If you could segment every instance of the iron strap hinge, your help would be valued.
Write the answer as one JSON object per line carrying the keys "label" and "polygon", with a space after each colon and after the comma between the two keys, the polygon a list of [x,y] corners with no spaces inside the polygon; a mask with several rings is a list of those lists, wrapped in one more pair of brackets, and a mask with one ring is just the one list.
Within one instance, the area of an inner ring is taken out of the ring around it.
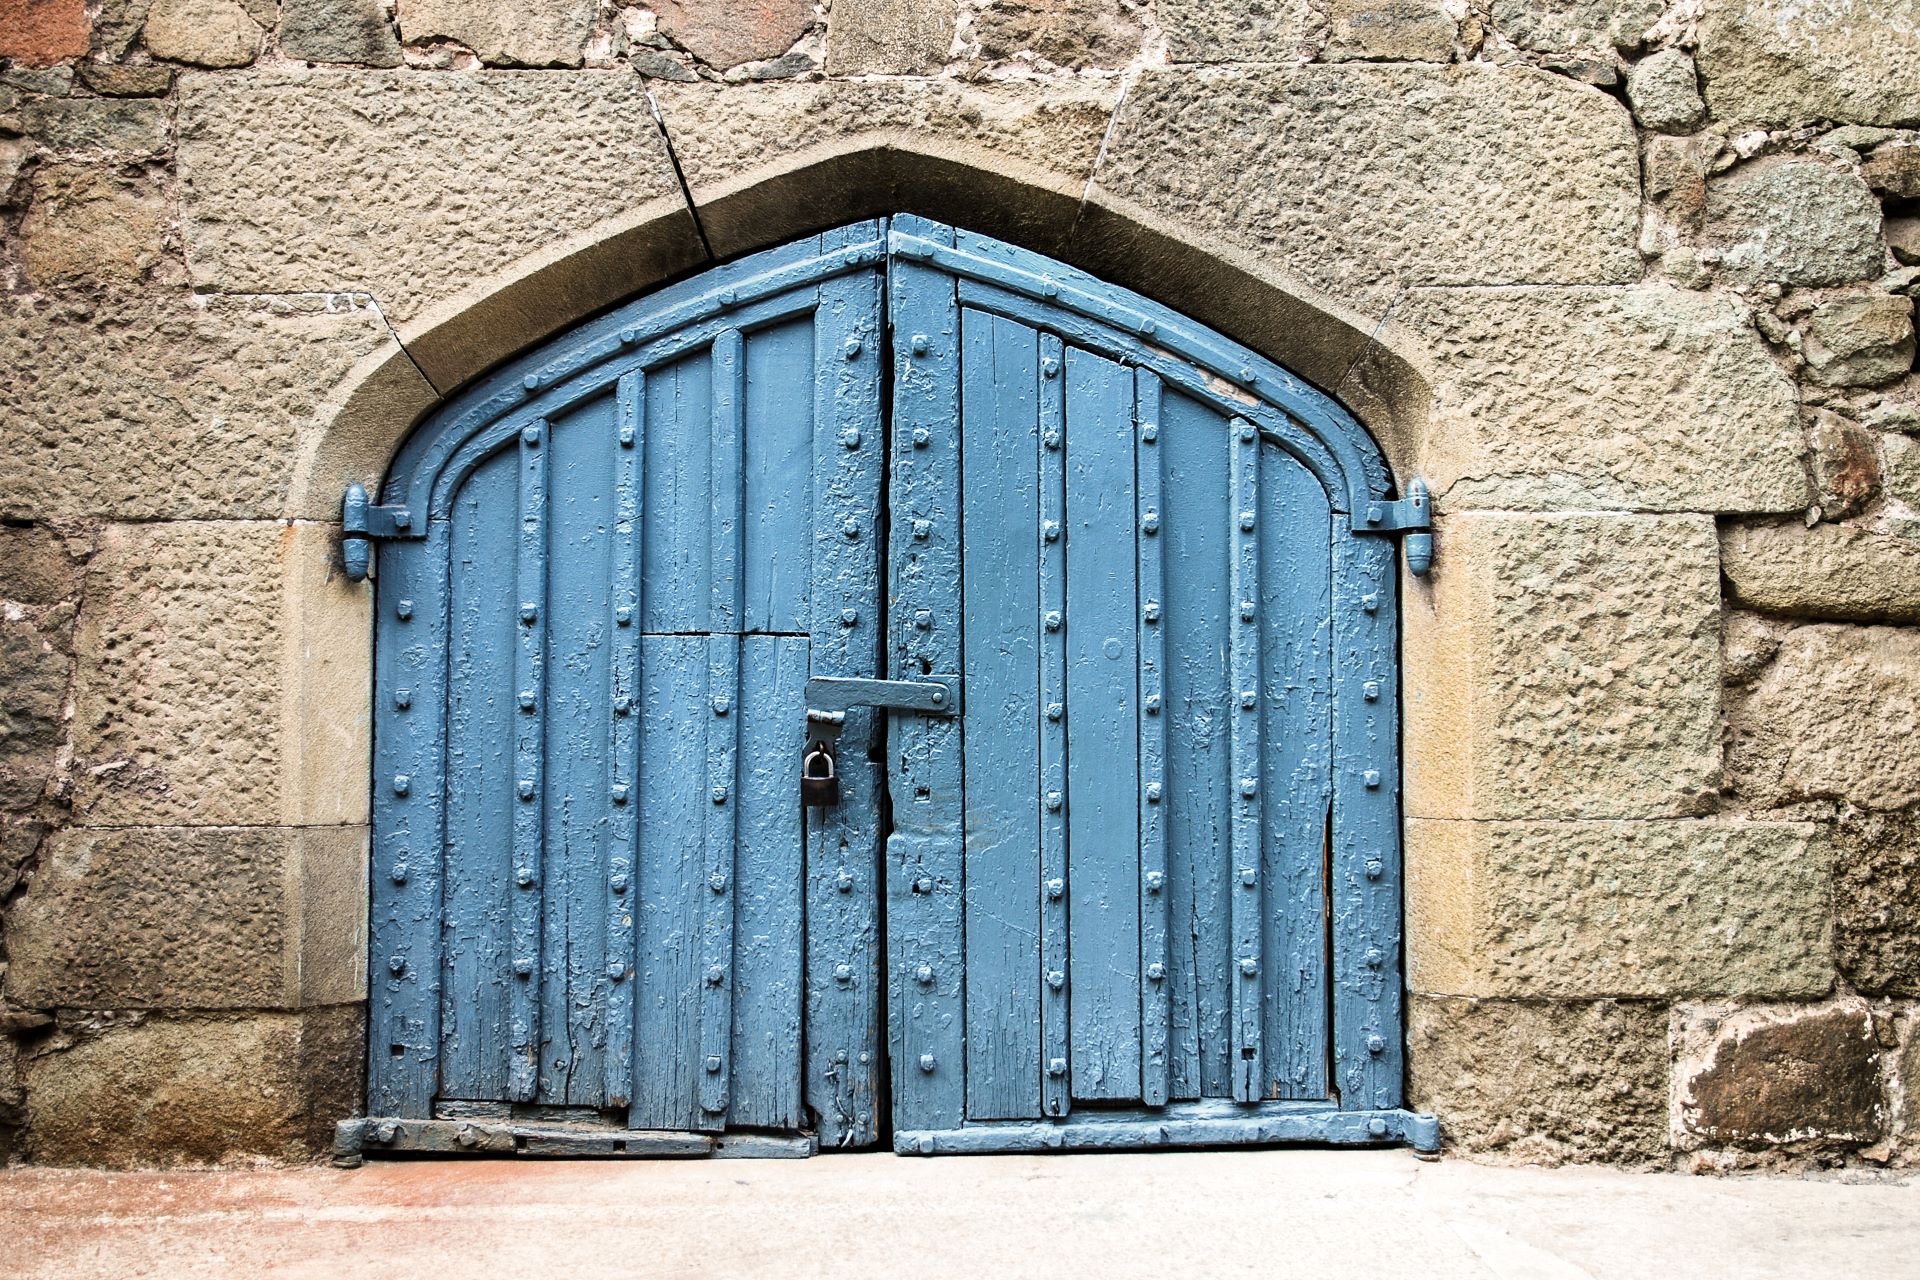
{"label": "iron strap hinge", "polygon": [[1404,534],[1403,551],[1409,572],[1417,576],[1427,573],[1433,561],[1432,506],[1429,488],[1423,480],[1416,478],[1409,482],[1406,497],[1396,500],[1379,500],[1368,503],[1353,521],[1353,533],[1379,535]]}
{"label": "iron strap hinge", "polygon": [[356,481],[346,486],[342,501],[341,515],[343,559],[348,580],[358,582],[366,579],[370,566],[372,540],[414,536],[411,512],[405,506],[384,506],[373,504],[364,486]]}

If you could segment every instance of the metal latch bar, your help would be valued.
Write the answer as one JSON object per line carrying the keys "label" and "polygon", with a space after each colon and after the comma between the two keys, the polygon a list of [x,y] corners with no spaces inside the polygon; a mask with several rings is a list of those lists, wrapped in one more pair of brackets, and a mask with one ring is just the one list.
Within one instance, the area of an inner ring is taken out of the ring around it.
{"label": "metal latch bar", "polygon": [[951,716],[957,714],[960,698],[959,676],[931,675],[919,680],[891,680],[851,677],[812,677],[807,680],[804,692],[808,718],[813,722],[836,725],[842,723],[846,710],[858,706],[872,706],[896,712],[916,713],[932,716]]}

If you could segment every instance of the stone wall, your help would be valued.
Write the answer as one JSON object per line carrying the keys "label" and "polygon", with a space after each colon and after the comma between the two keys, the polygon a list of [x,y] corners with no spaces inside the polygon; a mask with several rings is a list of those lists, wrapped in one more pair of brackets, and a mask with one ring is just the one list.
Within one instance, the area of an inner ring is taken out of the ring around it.
{"label": "stone wall", "polygon": [[1440,562],[1404,602],[1411,1092],[1461,1152],[1711,1169],[1841,1162],[1920,1164],[1920,407],[1912,307],[1920,276],[1920,2],[1908,0],[1041,0],[522,0],[0,0],[0,837],[0,1156],[104,1164],[309,1156],[361,1088],[368,634],[365,593],[339,579],[329,515],[340,478],[373,478],[407,423],[486,364],[642,287],[839,220],[898,208],[950,218],[1082,265],[1220,326],[1343,397],[1438,498]]}

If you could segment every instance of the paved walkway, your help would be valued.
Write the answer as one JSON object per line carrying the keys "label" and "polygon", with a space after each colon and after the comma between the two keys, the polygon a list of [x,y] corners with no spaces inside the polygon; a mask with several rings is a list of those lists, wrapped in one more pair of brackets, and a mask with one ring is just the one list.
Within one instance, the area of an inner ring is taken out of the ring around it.
{"label": "paved walkway", "polygon": [[374,1162],[356,1172],[322,1169],[116,1174],[37,1170],[0,1174],[0,1275],[11,1277],[256,1276],[535,1280],[616,1276],[1046,1277],[1330,1277],[1729,1277],[1920,1277],[1920,1180],[1707,1179],[1583,1169],[1502,1169],[1455,1160],[1421,1164],[1404,1152],[1268,1151],[903,1159],[881,1154],[784,1161],[537,1162],[504,1160]]}

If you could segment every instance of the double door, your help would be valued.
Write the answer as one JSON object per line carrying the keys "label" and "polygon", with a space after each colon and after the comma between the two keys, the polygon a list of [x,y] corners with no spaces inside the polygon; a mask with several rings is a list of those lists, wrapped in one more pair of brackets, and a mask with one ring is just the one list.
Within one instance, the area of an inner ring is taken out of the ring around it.
{"label": "double door", "polygon": [[[822,1146],[937,1150],[1400,1137],[1398,931],[1391,543],[1353,533],[1351,490],[1385,482],[1361,435],[1331,440],[1331,403],[1171,313],[1005,245],[906,217],[852,226],[710,272],[577,331],[464,394],[414,434],[381,494],[408,529],[380,549],[370,1114],[693,1134],[803,1135]],[[802,765],[834,775],[833,803],[802,805]]]}

